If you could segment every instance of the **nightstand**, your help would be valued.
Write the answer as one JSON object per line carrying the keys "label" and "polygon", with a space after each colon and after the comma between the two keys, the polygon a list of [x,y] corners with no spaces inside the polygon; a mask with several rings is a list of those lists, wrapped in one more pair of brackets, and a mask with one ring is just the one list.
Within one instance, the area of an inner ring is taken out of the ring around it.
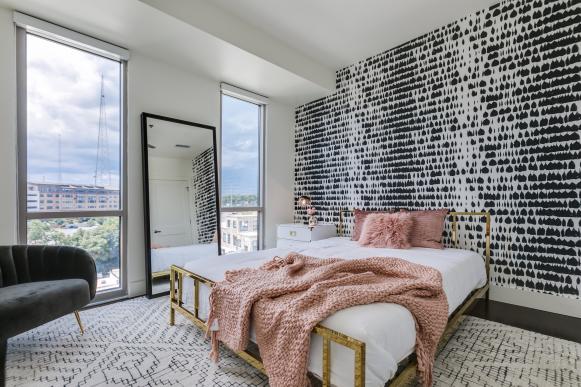
{"label": "nightstand", "polygon": [[277,248],[286,248],[303,247],[311,242],[337,236],[336,225],[334,224],[319,224],[311,229],[305,224],[280,224],[277,229]]}

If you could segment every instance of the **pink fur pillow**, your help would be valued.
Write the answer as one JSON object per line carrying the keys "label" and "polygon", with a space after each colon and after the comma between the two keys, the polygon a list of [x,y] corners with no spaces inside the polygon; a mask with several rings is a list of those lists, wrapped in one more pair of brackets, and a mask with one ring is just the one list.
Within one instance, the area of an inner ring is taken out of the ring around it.
{"label": "pink fur pillow", "polygon": [[367,216],[371,214],[383,214],[395,212],[391,210],[389,211],[366,211],[358,209],[354,209],[354,227],[352,235],[351,240],[356,241],[360,239],[361,232],[364,223]]}
{"label": "pink fur pillow", "polygon": [[368,214],[365,219],[359,240],[359,245],[380,248],[406,249],[411,247],[409,238],[413,224],[413,218],[408,212],[401,212],[399,213],[384,213]]}
{"label": "pink fur pillow", "polygon": [[443,244],[441,243],[445,220],[448,213],[448,209],[440,209],[436,210],[429,210],[415,211],[407,212],[413,217],[413,225],[410,237],[411,244],[415,247],[422,247],[443,249]]}

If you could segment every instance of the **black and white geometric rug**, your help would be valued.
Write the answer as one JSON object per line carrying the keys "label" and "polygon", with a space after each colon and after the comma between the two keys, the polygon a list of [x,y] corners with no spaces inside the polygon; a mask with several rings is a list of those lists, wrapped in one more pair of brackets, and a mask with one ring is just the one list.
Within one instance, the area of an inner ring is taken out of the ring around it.
{"label": "black and white geometric rug", "polygon": [[[138,298],[81,312],[86,334],[80,335],[73,315],[67,316],[9,340],[7,362],[7,386],[240,386],[267,386],[267,378],[227,350],[221,349],[219,367],[208,359],[209,344],[200,330],[177,314],[175,327],[168,326],[168,303],[166,298],[151,300]],[[435,386],[581,386],[581,344],[575,343],[468,316],[458,331],[438,357],[434,371]]]}
{"label": "black and white geometric rug", "polygon": [[219,367],[208,358],[209,342],[202,331],[176,313],[176,326],[168,326],[169,308],[167,297],[151,300],[138,298],[80,312],[85,330],[84,335],[80,335],[74,315],[67,316],[9,340],[7,359],[7,386],[162,386],[267,386],[267,378],[228,350],[221,349]]}
{"label": "black and white geometric rug", "polygon": [[514,327],[469,316],[438,356],[434,368],[434,386],[520,386],[541,387],[558,386],[577,387],[581,386],[581,344],[540,334]]}

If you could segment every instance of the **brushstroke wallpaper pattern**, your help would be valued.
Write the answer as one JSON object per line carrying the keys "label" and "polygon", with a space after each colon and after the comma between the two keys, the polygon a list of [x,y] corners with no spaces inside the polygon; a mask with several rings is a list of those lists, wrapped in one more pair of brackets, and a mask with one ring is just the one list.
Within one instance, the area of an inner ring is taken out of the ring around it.
{"label": "brushstroke wallpaper pattern", "polygon": [[[339,208],[447,208],[473,211],[488,210],[493,214],[492,241],[492,284],[579,298],[581,287],[581,220],[580,203],[581,181],[581,0],[509,0],[469,16],[402,45],[338,71],[336,93],[297,108],[295,140],[295,196],[310,194],[318,210],[320,221],[337,222]],[[469,240],[481,241],[481,228],[471,228]],[[305,221],[304,209],[296,206],[295,221]]]}
{"label": "brushstroke wallpaper pattern", "polygon": [[212,242],[217,231],[216,197],[214,163],[214,148],[210,147],[195,157],[192,161],[193,181],[192,179],[193,196],[194,218],[196,223],[197,239],[194,243],[206,244]]}

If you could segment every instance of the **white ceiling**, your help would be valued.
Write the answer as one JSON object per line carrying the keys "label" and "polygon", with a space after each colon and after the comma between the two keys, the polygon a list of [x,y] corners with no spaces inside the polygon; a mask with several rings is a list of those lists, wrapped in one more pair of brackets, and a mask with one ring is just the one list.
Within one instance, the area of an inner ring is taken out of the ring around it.
{"label": "white ceiling", "polygon": [[499,2],[499,0],[315,0],[245,0],[241,1],[223,0],[206,0],[218,5],[223,9],[262,30],[316,61],[336,70],[399,45],[449,23]]}
{"label": "white ceiling", "polygon": [[[148,127],[148,144],[155,146],[156,149],[148,148],[148,156],[191,160],[202,152],[209,148],[213,147],[213,133],[211,130],[188,125],[180,124],[162,120],[154,119],[148,119],[147,123]],[[176,144],[186,145],[191,148],[176,147]]]}
{"label": "white ceiling", "polygon": [[[182,21],[139,0],[0,0],[0,7],[18,10],[28,14],[127,48],[133,53],[147,56],[219,82],[223,81],[292,105],[318,98],[331,92],[334,86],[334,71],[312,61],[286,46],[271,50],[287,60],[275,62],[272,56],[261,56],[248,51],[241,41],[236,45],[187,22]],[[206,19],[219,18],[223,12],[213,6],[216,11]],[[198,0],[186,0],[192,6]],[[270,46],[276,48],[277,42],[271,42]],[[170,0],[177,4],[179,0]],[[248,26],[244,22],[241,27]]]}
{"label": "white ceiling", "polygon": [[297,105],[332,93],[335,85],[335,71],[357,61],[389,49],[477,10],[485,8],[498,0],[237,0],[0,0],[0,6],[15,9],[127,48],[135,53],[147,56],[217,81],[223,81],[292,105]]}

